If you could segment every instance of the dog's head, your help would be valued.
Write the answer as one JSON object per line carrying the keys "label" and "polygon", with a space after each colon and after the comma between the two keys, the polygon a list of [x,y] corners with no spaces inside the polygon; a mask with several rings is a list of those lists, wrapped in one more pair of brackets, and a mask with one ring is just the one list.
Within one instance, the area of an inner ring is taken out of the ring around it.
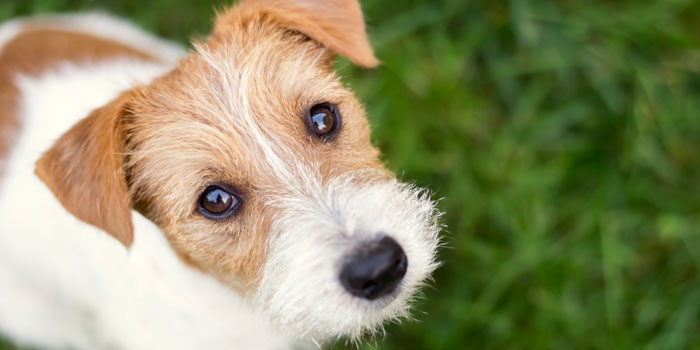
{"label": "dog's head", "polygon": [[213,33],[171,72],[147,86],[135,87],[93,113],[69,130],[37,163],[37,172],[65,207],[77,217],[108,232],[128,247],[134,238],[130,210],[136,209],[160,226],[180,258],[241,292],[281,329],[291,335],[321,340],[342,335],[356,336],[376,330],[384,321],[405,315],[410,298],[435,267],[438,229],[436,209],[424,191],[399,182],[380,163],[378,150],[370,143],[370,130],[361,104],[340,82],[331,65],[335,54],[341,54],[360,66],[373,66],[377,63],[366,37],[361,11],[356,0],[248,0],[220,14]]}

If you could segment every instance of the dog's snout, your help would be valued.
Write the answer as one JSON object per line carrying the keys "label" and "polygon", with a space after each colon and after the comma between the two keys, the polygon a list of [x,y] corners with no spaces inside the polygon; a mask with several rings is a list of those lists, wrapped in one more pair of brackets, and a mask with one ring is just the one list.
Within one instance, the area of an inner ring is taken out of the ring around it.
{"label": "dog's snout", "polygon": [[372,300],[392,292],[404,276],[407,270],[408,262],[405,252],[399,244],[392,237],[385,236],[349,259],[345,264],[340,275],[341,282],[347,291],[356,296]]}

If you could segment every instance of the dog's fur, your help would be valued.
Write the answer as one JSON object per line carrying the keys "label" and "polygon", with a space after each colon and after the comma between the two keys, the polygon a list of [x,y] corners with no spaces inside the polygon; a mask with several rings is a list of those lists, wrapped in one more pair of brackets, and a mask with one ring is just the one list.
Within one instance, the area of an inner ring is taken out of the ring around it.
{"label": "dog's fur", "polygon": [[[380,163],[361,104],[339,81],[331,67],[335,52],[364,67],[378,64],[367,39],[359,4],[353,0],[247,0],[219,14],[212,34],[188,54],[176,46],[151,37],[122,22],[100,15],[57,16],[14,21],[0,27],[0,264],[0,331],[23,343],[45,347],[192,348],[285,348],[298,339],[319,342],[339,336],[355,337],[378,330],[383,322],[405,315],[412,295],[435,267],[438,227],[435,207],[423,191],[398,182]],[[400,243],[409,261],[407,273],[393,294],[371,301],[351,296],[338,282],[338,273],[346,257],[385,234]],[[242,203],[234,218],[210,221],[195,209],[200,194],[211,183],[224,183],[236,188]],[[331,140],[313,138],[304,123],[304,111],[321,102],[334,102],[342,115],[341,129]]]}

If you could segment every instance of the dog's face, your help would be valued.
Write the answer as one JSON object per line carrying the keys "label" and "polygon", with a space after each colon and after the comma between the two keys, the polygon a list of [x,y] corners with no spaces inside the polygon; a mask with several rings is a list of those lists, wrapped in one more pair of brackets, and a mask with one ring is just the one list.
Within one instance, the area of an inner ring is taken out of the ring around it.
{"label": "dog's face", "polygon": [[[167,75],[146,86],[133,88],[74,127],[38,162],[37,171],[69,211],[80,218],[106,230],[127,245],[131,243],[130,207],[134,207],[160,226],[181,258],[243,293],[282,330],[294,336],[322,339],[342,335],[356,336],[375,330],[386,320],[405,315],[409,299],[434,268],[438,228],[435,208],[424,192],[397,182],[381,163],[370,141],[370,129],[361,104],[340,82],[332,68],[333,52],[344,54],[357,64],[370,66],[376,63],[365,37],[361,14],[355,1],[262,1],[248,1],[219,16],[214,33]],[[111,219],[77,207],[72,201],[86,194],[115,208]],[[90,173],[114,170],[95,179],[76,178],[76,167],[88,164]],[[80,165],[69,164],[65,153],[86,152]],[[79,139],[95,141],[91,147]],[[84,187],[79,194],[69,188]],[[84,162],[93,158],[94,166]]]}

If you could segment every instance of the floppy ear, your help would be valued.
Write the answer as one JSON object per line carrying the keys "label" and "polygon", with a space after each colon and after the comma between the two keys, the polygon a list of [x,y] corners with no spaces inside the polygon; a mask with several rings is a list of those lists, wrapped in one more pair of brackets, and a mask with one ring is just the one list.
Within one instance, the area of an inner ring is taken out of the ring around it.
{"label": "floppy ear", "polygon": [[266,14],[277,20],[282,26],[302,33],[339,54],[346,57],[355,64],[366,67],[373,67],[378,64],[366,34],[365,25],[358,0],[244,0],[224,16],[219,18],[216,28],[227,26],[219,26],[221,21],[235,20],[235,17],[244,18]]}
{"label": "floppy ear", "polygon": [[128,114],[127,109],[130,93],[126,92],[105,106],[95,110],[87,117],[79,122],[59,138],[56,142],[36,163],[35,172],[48,187],[67,210],[81,220],[102,229],[129,247],[133,241],[133,225],[131,219],[131,202],[129,196],[123,167],[125,148],[124,117]]}

